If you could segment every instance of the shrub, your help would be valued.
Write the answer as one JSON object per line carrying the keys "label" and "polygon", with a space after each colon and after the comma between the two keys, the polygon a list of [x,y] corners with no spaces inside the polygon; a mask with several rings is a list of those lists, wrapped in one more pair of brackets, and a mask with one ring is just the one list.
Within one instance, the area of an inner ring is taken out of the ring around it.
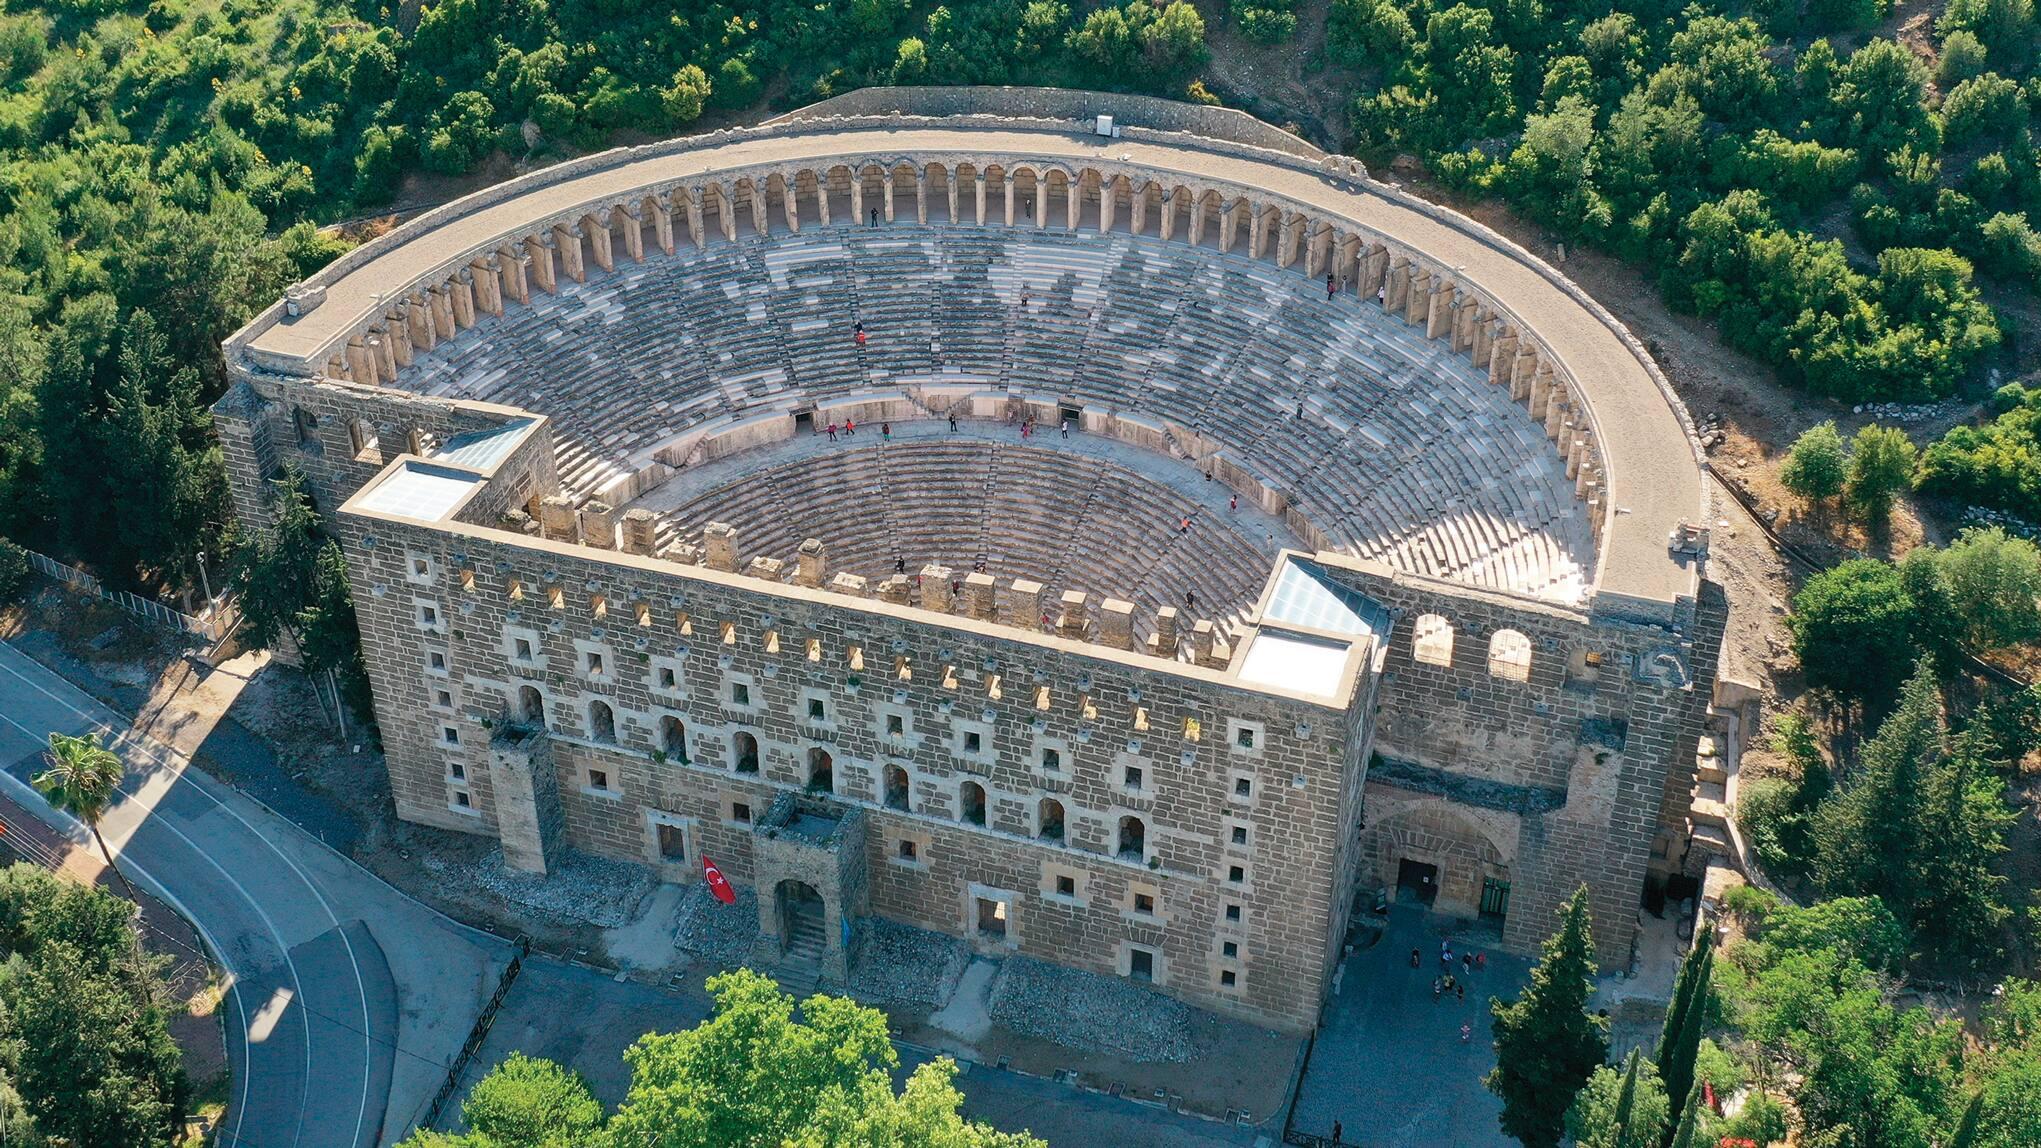
{"label": "shrub", "polygon": [[1914,605],[1895,567],[1872,558],[1848,561],[1810,578],[1796,596],[1789,620],[1796,652],[1810,687],[1825,690],[1844,700],[1861,702],[1879,711],[1896,696],[1916,657],[1913,643]]}
{"label": "shrub", "polygon": [[1297,25],[1297,15],[1283,7],[1257,5],[1239,9],[1237,17],[1242,34],[1253,42],[1266,45],[1281,43],[1294,36]]}
{"label": "shrub", "polygon": [[25,595],[31,576],[31,569],[25,550],[10,541],[0,538],[0,604],[10,604],[19,600]]}
{"label": "shrub", "polygon": [[1872,424],[1860,429],[1854,440],[1845,485],[1846,498],[1874,528],[1882,528],[1889,517],[1892,503],[1898,492],[1910,488],[1916,455],[1915,446],[1901,429]]}
{"label": "shrub", "polygon": [[1849,461],[1845,444],[1833,421],[1825,421],[1810,428],[1796,439],[1782,468],[1780,478],[1788,490],[1811,503],[1821,503],[1842,493],[1847,476]]}

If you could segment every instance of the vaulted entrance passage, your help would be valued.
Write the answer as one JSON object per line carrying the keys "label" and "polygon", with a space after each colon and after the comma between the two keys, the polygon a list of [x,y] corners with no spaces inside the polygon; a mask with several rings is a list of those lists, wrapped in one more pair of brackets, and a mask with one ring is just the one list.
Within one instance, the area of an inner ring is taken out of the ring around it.
{"label": "vaulted entrance passage", "polygon": [[819,966],[827,947],[826,906],[821,894],[804,882],[784,879],[775,888],[776,905],[781,924],[782,954],[787,959]]}
{"label": "vaulted entrance passage", "polygon": [[1397,889],[1399,902],[1420,904],[1428,908],[1436,902],[1438,890],[1438,866],[1406,859],[1402,859],[1399,866]]}

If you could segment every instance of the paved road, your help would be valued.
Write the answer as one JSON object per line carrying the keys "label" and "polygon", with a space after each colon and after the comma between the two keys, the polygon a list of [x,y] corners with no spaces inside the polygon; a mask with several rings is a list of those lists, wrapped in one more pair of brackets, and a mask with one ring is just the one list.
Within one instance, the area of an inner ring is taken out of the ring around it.
{"label": "paved road", "polygon": [[103,819],[102,828],[126,872],[192,919],[231,978],[226,1014],[233,1092],[218,1142],[230,1148],[359,1148],[395,1140],[419,1118],[489,990],[508,946],[446,920],[393,889],[259,804],[210,778],[164,746],[129,732],[130,722],[9,645],[0,644],[0,786],[82,842],[86,838],[27,789],[49,732],[110,732],[129,769],[121,797]]}

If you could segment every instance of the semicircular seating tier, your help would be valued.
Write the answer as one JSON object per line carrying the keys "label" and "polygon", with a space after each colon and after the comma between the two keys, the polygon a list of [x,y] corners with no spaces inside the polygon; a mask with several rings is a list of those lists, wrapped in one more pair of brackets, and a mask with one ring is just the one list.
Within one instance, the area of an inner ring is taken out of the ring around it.
{"label": "semicircular seating tier", "polygon": [[[961,384],[1083,404],[1192,431],[1290,502],[1335,548],[1424,574],[1575,602],[1590,582],[1595,543],[1588,512],[1540,425],[1464,356],[1383,309],[1261,260],[1130,233],[909,222],[737,237],[617,264],[492,317],[421,353],[393,384],[421,393],[523,406],[553,418],[562,483],[580,498],[648,465],[665,445],[694,428],[861,393]],[[787,508],[807,522],[827,521],[827,500]],[[862,321],[868,341],[858,346],[852,324]],[[1083,587],[1132,595],[1141,587]]]}

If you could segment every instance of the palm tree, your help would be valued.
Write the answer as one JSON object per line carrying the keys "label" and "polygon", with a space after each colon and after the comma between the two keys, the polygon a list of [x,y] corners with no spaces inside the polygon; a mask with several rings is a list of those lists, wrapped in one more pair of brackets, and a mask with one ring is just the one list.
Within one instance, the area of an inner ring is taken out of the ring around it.
{"label": "palm tree", "polygon": [[49,748],[44,759],[49,769],[33,778],[33,785],[52,805],[87,824],[109,865],[133,902],[140,903],[134,889],[119,868],[99,829],[99,822],[124,775],[124,764],[115,753],[101,745],[97,733],[77,737],[54,732],[48,734]]}

